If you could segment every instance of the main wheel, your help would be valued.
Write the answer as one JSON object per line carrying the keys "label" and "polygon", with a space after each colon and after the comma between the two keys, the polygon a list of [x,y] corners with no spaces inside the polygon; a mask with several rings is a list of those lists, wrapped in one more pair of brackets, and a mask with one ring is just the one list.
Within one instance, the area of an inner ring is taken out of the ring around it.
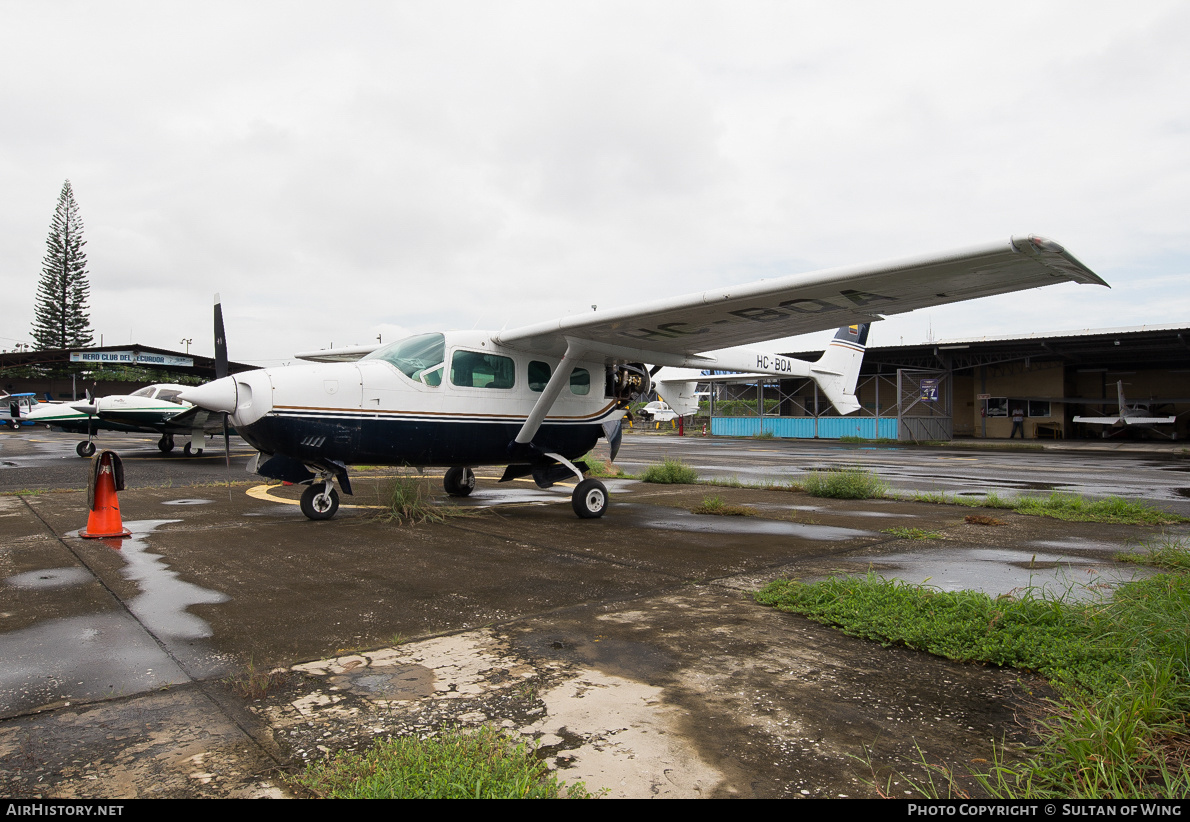
{"label": "main wheel", "polygon": [[608,505],[608,494],[604,485],[596,479],[588,478],[578,484],[572,494],[572,506],[575,513],[581,518],[598,518],[602,516]]}
{"label": "main wheel", "polygon": [[81,441],[76,447],[76,452],[78,456],[86,458],[92,456],[95,452],[96,448],[93,442],[87,441]]}
{"label": "main wheel", "polygon": [[202,447],[196,450],[192,449],[192,442],[188,442],[184,445],[183,454],[188,457],[193,456],[201,456],[203,452]]}
{"label": "main wheel", "polygon": [[20,430],[20,424],[17,420],[13,419],[8,422],[9,427],[15,430]]}
{"label": "main wheel", "polygon": [[339,498],[336,490],[323,483],[310,484],[302,494],[300,506],[303,514],[311,520],[326,520],[333,517],[339,506]]}
{"label": "main wheel", "polygon": [[452,496],[465,497],[471,494],[476,484],[475,476],[471,469],[464,467],[453,467],[446,472],[443,483],[445,491]]}
{"label": "main wheel", "polygon": [[156,445],[162,453],[170,453],[174,447],[174,442],[172,437],[168,435],[163,435]]}

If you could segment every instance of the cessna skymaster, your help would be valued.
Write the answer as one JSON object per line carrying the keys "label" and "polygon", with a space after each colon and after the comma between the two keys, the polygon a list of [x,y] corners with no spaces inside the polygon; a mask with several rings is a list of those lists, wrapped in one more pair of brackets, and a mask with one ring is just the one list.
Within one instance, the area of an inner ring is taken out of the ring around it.
{"label": "cessna skymaster", "polygon": [[[495,333],[471,331],[420,334],[380,347],[331,350],[297,355],[315,363],[243,372],[183,392],[181,399],[226,416],[239,434],[260,452],[250,469],[265,477],[309,485],[302,497],[302,512],[311,519],[330,519],[340,505],[335,485],[350,495],[349,464],[446,467],[445,491],[464,497],[475,488],[474,466],[506,466],[501,482],[529,475],[543,488],[571,477],[578,481],[570,499],[580,518],[600,518],[609,504],[606,488],[577,460],[605,436],[615,459],[628,402],[650,391],[650,365],[748,372],[770,376],[812,378],[841,415],[859,410],[854,392],[870,323],[891,314],[1067,281],[1108,285],[1058,244],[1030,234],[994,244],[930,256],[790,276],[610,310],[595,311]],[[742,346],[832,328],[840,329],[818,362],[808,362]],[[666,395],[676,409],[695,395],[692,385]]]}

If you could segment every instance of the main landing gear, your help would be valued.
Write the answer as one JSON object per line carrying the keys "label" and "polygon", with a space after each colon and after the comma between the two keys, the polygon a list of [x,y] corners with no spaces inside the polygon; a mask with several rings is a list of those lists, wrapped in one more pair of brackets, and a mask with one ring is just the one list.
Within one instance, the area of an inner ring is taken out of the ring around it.
{"label": "main landing gear", "polygon": [[175,447],[173,436],[166,434],[167,435],[162,435],[157,444],[158,449],[164,454],[170,453]]}
{"label": "main landing gear", "polygon": [[90,457],[95,453],[96,448],[93,442],[88,440],[79,442],[76,446],[76,454],[81,457],[86,458]]}
{"label": "main landing gear", "polygon": [[608,494],[604,485],[599,480],[588,478],[580,482],[575,488],[572,494],[572,508],[578,517],[586,519],[600,518],[608,506]]}
{"label": "main landing gear", "polygon": [[470,496],[476,485],[476,479],[472,470],[467,467],[455,467],[449,469],[445,474],[443,482],[445,491],[451,496],[460,497]]}

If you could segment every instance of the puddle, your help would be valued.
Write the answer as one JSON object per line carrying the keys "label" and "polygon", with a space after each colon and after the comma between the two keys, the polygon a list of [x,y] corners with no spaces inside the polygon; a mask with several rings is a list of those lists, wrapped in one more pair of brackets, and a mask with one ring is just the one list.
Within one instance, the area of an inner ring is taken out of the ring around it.
{"label": "puddle", "polygon": [[639,520],[640,527],[678,531],[690,531],[775,536],[788,536],[821,541],[838,541],[865,536],[873,536],[873,532],[858,529],[736,517],[701,516],[673,509],[648,508],[638,504],[620,504],[619,508],[635,510],[640,513]]}
{"label": "puddle", "polygon": [[20,630],[0,635],[0,656],[5,662],[0,668],[0,715],[12,716],[46,707],[130,695],[190,681],[188,677],[130,615],[120,611],[51,620]]}
{"label": "puddle", "polygon": [[148,543],[142,537],[150,535],[157,527],[181,520],[145,520],[124,523],[133,535],[121,541],[119,552],[127,564],[122,571],[124,577],[137,583],[142,592],[127,602],[128,608],[159,638],[196,639],[210,637],[212,632],[208,622],[185,610],[188,606],[198,604],[216,604],[229,600],[228,595],[179,580],[177,572],[170,570],[165,557],[150,552]]}
{"label": "puddle", "polygon": [[8,585],[19,588],[30,589],[43,589],[67,587],[85,583],[94,579],[93,575],[86,569],[77,567],[66,567],[26,572],[10,577],[3,582]]}
{"label": "puddle", "polygon": [[1035,555],[1017,551],[983,548],[981,549],[937,550],[872,557],[855,557],[857,561],[869,563],[879,575],[913,584],[921,584],[947,591],[972,590],[995,596],[1033,587],[1035,595],[1070,596],[1078,600],[1104,595],[1111,587],[1151,575],[1148,570],[1080,557],[1039,553]]}
{"label": "puddle", "polygon": [[165,505],[195,505],[208,504],[214,501],[207,499],[181,499],[162,502]]}

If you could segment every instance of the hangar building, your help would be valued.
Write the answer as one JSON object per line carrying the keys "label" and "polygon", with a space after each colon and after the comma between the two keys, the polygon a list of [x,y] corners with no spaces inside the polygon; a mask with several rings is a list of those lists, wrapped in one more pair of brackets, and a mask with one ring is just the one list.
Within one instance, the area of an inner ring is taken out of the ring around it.
{"label": "hangar building", "polygon": [[[911,345],[872,347],[867,350],[856,392],[863,408],[851,416],[839,417],[809,379],[777,380],[702,388],[710,392],[711,434],[745,436],[769,432],[778,437],[893,439],[911,441],[1010,437],[1012,413],[1019,408],[1025,413],[1025,438],[1097,438],[1105,436],[1137,436],[1184,439],[1190,432],[1190,327],[1144,326],[1038,334],[1009,338],[986,337]],[[1145,406],[1149,415],[1176,416],[1176,422],[1143,429],[1076,423],[1075,416],[1117,416],[1120,383],[1129,405]],[[815,361],[822,352],[812,351],[787,355]]]}

